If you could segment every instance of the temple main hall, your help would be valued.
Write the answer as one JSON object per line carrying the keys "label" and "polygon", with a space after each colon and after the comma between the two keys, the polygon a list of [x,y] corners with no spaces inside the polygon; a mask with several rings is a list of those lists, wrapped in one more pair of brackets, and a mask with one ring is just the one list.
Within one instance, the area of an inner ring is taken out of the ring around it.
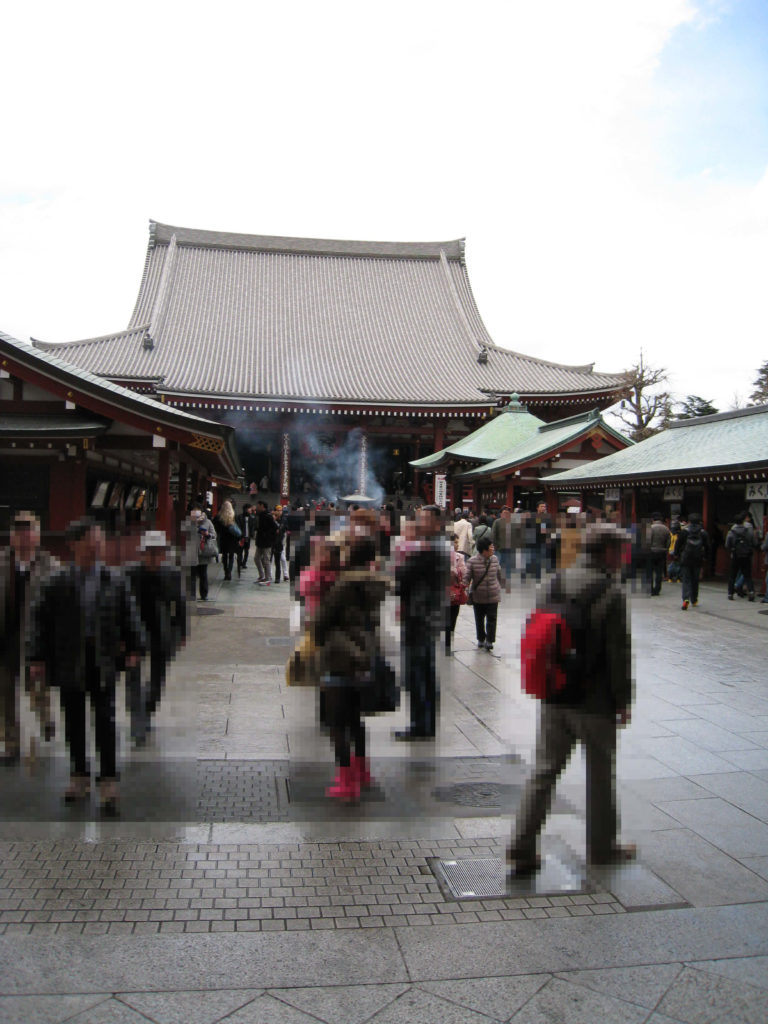
{"label": "temple main hall", "polygon": [[102,337],[59,343],[33,341],[34,345],[105,380],[152,397],[167,405],[234,426],[246,489],[252,482],[282,499],[334,497],[362,489],[373,497],[401,494],[431,499],[430,482],[410,463],[458,441],[500,411],[514,393],[537,418],[549,422],[614,404],[628,387],[624,374],[595,372],[593,365],[564,365],[496,346],[485,328],[471,290],[462,239],[446,242],[389,242],[339,241],[226,233],[150,223],[149,243],[138,296],[128,328]]}

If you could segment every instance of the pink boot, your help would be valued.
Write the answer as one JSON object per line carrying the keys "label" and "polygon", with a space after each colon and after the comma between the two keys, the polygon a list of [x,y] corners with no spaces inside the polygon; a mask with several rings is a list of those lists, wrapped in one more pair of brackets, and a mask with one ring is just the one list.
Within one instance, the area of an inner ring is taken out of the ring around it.
{"label": "pink boot", "polygon": [[327,797],[334,797],[346,801],[354,801],[360,798],[360,782],[356,773],[351,766],[341,766],[338,770],[336,777],[332,786],[328,787],[325,792]]}
{"label": "pink boot", "polygon": [[350,766],[355,773],[361,788],[370,788],[372,780],[370,770],[370,762],[368,758],[351,755]]}

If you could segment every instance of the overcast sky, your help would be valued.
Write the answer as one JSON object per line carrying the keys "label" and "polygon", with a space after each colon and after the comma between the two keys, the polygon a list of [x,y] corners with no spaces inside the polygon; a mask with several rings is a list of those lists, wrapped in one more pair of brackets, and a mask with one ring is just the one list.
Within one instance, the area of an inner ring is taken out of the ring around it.
{"label": "overcast sky", "polygon": [[766,284],[768,275],[768,4],[763,0],[406,0],[305,0],[206,4],[135,0],[128,4],[27,1],[2,8],[3,85],[0,178],[0,329],[18,337],[62,341],[94,336],[127,327],[143,268],[150,219],[181,226],[262,234],[406,241],[466,238],[469,274],[481,314],[496,344],[548,359],[616,372],[635,363],[641,346],[648,362],[669,367],[673,392],[702,395],[723,410],[749,395],[757,368],[768,359]]}

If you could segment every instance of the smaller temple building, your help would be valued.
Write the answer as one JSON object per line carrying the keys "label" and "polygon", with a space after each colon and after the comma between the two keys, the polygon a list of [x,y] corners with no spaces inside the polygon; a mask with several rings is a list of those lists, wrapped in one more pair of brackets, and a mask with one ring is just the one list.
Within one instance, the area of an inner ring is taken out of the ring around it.
{"label": "smaller temple building", "polygon": [[549,423],[533,416],[514,394],[509,404],[491,420],[463,439],[425,458],[412,462],[413,467],[426,478],[422,491],[425,497],[452,508],[496,509],[506,505],[533,509],[542,499],[553,512],[580,499],[577,491],[574,495],[552,491],[548,486],[549,478],[564,468],[582,467],[631,445],[631,441],[606,423],[597,409]]}
{"label": "smaller temple building", "polygon": [[47,544],[56,549],[69,522],[90,513],[110,527],[144,525],[164,530],[174,540],[189,499],[219,485],[240,490],[240,467],[232,427],[197,416],[119,386],[0,332],[0,534],[7,533],[11,515],[23,509],[39,515]]}
{"label": "smaller temple building", "polygon": [[585,504],[608,510],[618,510],[624,523],[637,523],[660,511],[666,519],[698,512],[716,548],[715,571],[724,573],[728,559],[721,545],[734,516],[740,511],[749,510],[763,536],[768,528],[768,404],[720,414],[675,422],[662,432],[596,462],[559,473],[548,480],[548,486],[560,494],[579,493]]}

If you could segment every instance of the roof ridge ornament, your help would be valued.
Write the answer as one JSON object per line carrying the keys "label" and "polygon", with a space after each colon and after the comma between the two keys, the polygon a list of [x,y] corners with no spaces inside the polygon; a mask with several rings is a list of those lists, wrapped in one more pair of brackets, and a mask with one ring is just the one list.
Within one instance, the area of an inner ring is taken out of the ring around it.
{"label": "roof ridge ornament", "polygon": [[174,275],[176,263],[177,243],[176,235],[172,234],[164,259],[162,271],[151,313],[148,334],[151,344],[144,343],[144,348],[154,348],[153,338],[160,336],[165,325],[167,319],[171,290],[171,283]]}

